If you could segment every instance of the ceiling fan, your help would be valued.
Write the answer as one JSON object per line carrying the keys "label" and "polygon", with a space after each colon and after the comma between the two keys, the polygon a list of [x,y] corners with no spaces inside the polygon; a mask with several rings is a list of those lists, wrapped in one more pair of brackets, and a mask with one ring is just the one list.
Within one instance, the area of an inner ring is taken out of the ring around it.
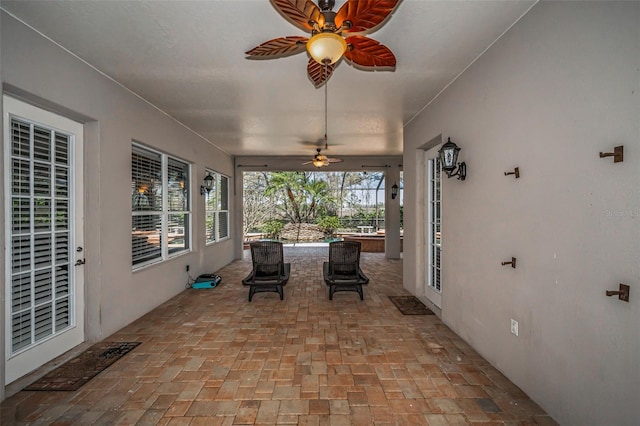
{"label": "ceiling fan", "polygon": [[[332,163],[339,163],[344,160],[336,158],[331,158],[321,153],[322,148],[316,148],[317,152],[311,160],[301,164],[304,165],[313,164],[313,166],[317,168],[321,168],[327,166]],[[327,148],[325,144],[325,149]]]}
{"label": "ceiling fan", "polygon": [[317,89],[330,78],[340,58],[344,55],[345,60],[357,68],[368,71],[379,70],[395,70],[396,59],[392,51],[381,43],[366,36],[383,25],[401,0],[347,0],[337,12],[332,11],[336,0],[318,0],[318,6],[312,0],[270,0],[274,8],[288,21],[303,31],[311,33],[311,37],[293,36],[281,37],[270,40],[246,52],[249,59],[268,59],[289,56],[307,50],[311,57],[307,66],[308,76]]}

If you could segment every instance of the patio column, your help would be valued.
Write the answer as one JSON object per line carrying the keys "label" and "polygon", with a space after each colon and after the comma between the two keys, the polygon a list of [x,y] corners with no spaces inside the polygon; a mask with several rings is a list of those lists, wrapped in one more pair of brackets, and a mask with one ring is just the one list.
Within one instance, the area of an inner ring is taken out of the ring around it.
{"label": "patio column", "polygon": [[243,255],[243,245],[244,241],[243,226],[243,172],[236,167],[234,161],[234,183],[233,202],[234,208],[233,221],[234,255],[234,259],[242,259]]}
{"label": "patio column", "polygon": [[394,200],[391,196],[391,187],[395,184],[400,186],[400,165],[393,165],[386,170],[385,177],[385,257],[389,259],[400,259],[400,191]]}

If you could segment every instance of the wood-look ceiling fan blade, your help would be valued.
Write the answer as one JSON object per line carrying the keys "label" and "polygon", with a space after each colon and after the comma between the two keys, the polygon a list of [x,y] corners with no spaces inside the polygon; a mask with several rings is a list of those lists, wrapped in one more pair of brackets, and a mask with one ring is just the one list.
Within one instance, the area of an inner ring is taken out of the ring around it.
{"label": "wood-look ceiling fan blade", "polygon": [[271,0],[273,7],[288,21],[302,30],[310,32],[313,28],[312,24],[309,22],[316,22],[320,28],[324,25],[325,19],[317,5],[312,0]]}
{"label": "wood-look ceiling fan blade", "polygon": [[324,64],[320,64],[310,57],[307,68],[308,76],[316,88],[319,88],[327,82],[331,76],[335,68],[336,64],[330,64],[326,65],[326,69]]}
{"label": "wood-look ceiling fan blade", "polygon": [[349,47],[343,57],[350,62],[356,67],[366,70],[373,70],[377,71],[388,70],[395,70],[396,62],[395,56],[391,50],[377,41],[364,36],[354,36],[345,38]]}
{"label": "wood-look ceiling fan blade", "polygon": [[360,33],[365,34],[373,32],[383,25],[400,2],[402,0],[348,0],[338,11],[335,18],[335,24],[339,27],[346,21],[350,21],[352,27],[344,31],[347,33]]}
{"label": "wood-look ceiling fan blade", "polygon": [[299,36],[290,36],[273,39],[261,44],[244,53],[249,55],[249,59],[269,59],[289,56],[295,54],[305,51],[308,38]]}

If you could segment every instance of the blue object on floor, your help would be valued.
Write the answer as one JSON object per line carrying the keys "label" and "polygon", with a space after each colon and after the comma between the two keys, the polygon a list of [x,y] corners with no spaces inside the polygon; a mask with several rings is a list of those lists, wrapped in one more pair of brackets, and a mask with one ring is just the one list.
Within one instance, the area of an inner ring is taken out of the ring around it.
{"label": "blue object on floor", "polygon": [[206,289],[215,288],[221,281],[221,277],[217,275],[213,274],[204,274],[197,277],[195,281],[191,287],[195,289]]}

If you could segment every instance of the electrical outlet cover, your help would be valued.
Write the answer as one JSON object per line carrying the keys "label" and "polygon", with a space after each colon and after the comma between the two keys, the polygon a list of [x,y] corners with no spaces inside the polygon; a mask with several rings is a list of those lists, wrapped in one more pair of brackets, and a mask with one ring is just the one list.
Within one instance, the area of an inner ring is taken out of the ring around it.
{"label": "electrical outlet cover", "polygon": [[511,320],[511,333],[515,335],[516,336],[518,336],[518,323],[516,320],[512,319]]}

